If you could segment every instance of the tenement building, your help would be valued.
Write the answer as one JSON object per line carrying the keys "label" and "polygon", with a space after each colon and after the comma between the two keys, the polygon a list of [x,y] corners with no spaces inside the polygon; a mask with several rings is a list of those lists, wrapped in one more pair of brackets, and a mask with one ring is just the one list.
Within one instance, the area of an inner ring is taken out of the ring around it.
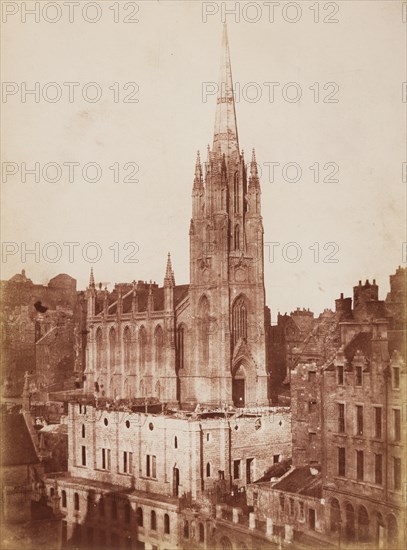
{"label": "tenement building", "polygon": [[198,153],[192,193],[192,218],[190,226],[190,285],[176,285],[170,257],[167,261],[163,288],[152,282],[118,284],[111,293],[95,284],[93,272],[86,292],[88,333],[84,391],[68,406],[68,472],[49,474],[46,479],[47,491],[62,519],[62,543],[80,547],[129,547],[152,550],[176,548],[229,548],[229,538],[218,536],[214,507],[232,498],[245,505],[245,487],[265,475],[272,463],[284,462],[291,457],[291,419],[288,407],[270,408],[266,338],[270,321],[265,302],[262,221],[260,203],[260,187],[254,151],[248,175],[243,155],[239,147],[226,26],[223,35],[221,69],[213,145],[203,166]]}
{"label": "tenement building", "polygon": [[339,336],[337,347],[326,360],[318,352],[320,338],[315,334],[311,348],[309,338],[303,344],[304,356],[298,351],[299,360],[291,373],[292,456],[292,468],[267,482],[262,479],[248,487],[248,501],[259,519],[267,522],[270,540],[314,546],[320,544],[339,546],[343,544],[377,548],[401,548],[406,537],[406,490],[405,481],[406,459],[406,419],[403,409],[404,397],[407,391],[406,366],[406,327],[399,324],[403,316],[400,305],[406,302],[406,269],[398,268],[396,274],[390,277],[390,292],[385,301],[379,300],[376,282],[355,285],[353,299],[341,296],[336,302],[334,340]]}

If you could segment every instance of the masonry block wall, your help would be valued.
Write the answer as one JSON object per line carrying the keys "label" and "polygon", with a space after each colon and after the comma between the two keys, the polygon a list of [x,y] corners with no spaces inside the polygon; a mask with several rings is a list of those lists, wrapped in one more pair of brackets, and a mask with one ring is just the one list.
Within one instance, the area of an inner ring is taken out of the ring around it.
{"label": "masonry block wall", "polygon": [[321,395],[322,387],[322,368],[314,362],[298,364],[295,369],[291,371],[291,396],[292,426],[293,466],[299,466],[321,462],[321,451],[322,441],[321,437],[322,415],[323,416]]}
{"label": "masonry block wall", "polygon": [[291,418],[288,408],[272,409],[268,412],[229,417],[223,415],[213,418],[195,417],[182,415],[172,416],[131,413],[123,411],[112,411],[72,403],[69,409],[69,471],[74,476],[88,478],[157,494],[179,496],[190,494],[194,499],[205,491],[218,489],[228,491],[232,484],[242,486],[261,477],[272,463],[291,456]]}

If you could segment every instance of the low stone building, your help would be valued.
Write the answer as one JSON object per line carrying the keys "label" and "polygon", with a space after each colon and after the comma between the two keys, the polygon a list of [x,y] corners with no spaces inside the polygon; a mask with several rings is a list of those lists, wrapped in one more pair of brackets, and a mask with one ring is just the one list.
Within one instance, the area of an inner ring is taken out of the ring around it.
{"label": "low stone building", "polygon": [[[60,511],[64,516],[64,539],[69,540],[84,536],[112,537],[131,538],[135,547],[152,548],[157,545],[161,548],[182,547],[184,539],[201,538],[206,542],[210,533],[197,522],[195,511],[217,502],[233,492],[237,495],[248,484],[263,476],[274,457],[276,462],[291,456],[291,427],[289,410],[282,408],[255,410],[212,410],[197,412],[176,411],[158,414],[132,411],[128,408],[109,403],[100,408],[93,402],[70,404],[68,421],[69,453],[68,473],[48,475],[46,481],[48,494],[60,498]],[[114,519],[113,525],[100,519],[100,499],[110,510],[108,515]],[[93,517],[97,516],[104,526],[94,524]],[[171,525],[171,533],[164,532],[168,521]],[[213,518],[210,512],[207,519]]]}

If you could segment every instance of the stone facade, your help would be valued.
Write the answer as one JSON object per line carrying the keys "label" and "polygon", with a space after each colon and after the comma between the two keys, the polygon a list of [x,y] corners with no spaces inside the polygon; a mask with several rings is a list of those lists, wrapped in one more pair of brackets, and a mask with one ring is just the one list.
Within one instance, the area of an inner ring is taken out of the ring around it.
{"label": "stone facade", "polygon": [[315,326],[297,351],[297,363],[291,371],[291,395],[293,466],[289,472],[266,483],[256,483],[248,487],[248,504],[254,505],[256,515],[268,522],[273,539],[286,543],[339,546],[343,544],[377,548],[401,548],[406,538],[405,470],[406,420],[403,410],[403,397],[407,392],[406,348],[406,331],[401,304],[406,304],[406,269],[399,268],[390,278],[391,289],[385,301],[379,300],[376,282],[355,285],[353,300],[342,295],[336,302],[336,312],[328,315],[318,331]]}
{"label": "stone facade", "polygon": [[76,280],[65,274],[57,276],[50,280],[47,286],[34,284],[26,275],[24,269],[21,274],[16,275],[9,280],[1,282],[2,307],[2,353],[1,366],[4,378],[3,389],[4,398],[21,395],[24,382],[24,372],[29,371],[33,376],[33,388],[37,394],[74,387],[74,380],[81,381],[84,364],[86,338],[83,338],[85,327],[83,323],[86,304],[81,294],[76,291]]}
{"label": "stone facade", "polygon": [[[213,539],[213,503],[231,494],[239,495],[246,485],[262,477],[268,469],[271,460],[282,461],[291,455],[291,427],[289,410],[283,408],[229,413],[225,411],[194,413],[178,411],[165,414],[152,414],[116,408],[98,408],[93,403],[69,405],[68,426],[69,455],[68,472],[46,476],[47,494],[59,499],[58,511],[63,517],[62,540],[84,545],[88,543],[96,544],[103,538],[113,544],[117,539],[136,548],[190,548],[193,540],[201,547],[211,548],[209,541]],[[167,520],[171,525],[170,533],[164,531]],[[101,516],[101,499],[104,503]],[[150,524],[154,515],[156,523]],[[140,513],[144,519],[141,526]]]}
{"label": "stone facade", "polygon": [[283,408],[238,414],[225,412],[156,414],[136,413],[124,409],[112,411],[90,405],[78,405],[70,405],[69,416],[69,470],[74,477],[91,477],[101,482],[108,482],[142,491],[171,496],[189,495],[195,499],[206,491],[230,492],[233,486],[236,490],[263,476],[269,465],[271,457],[278,456],[279,461],[291,456],[290,432],[291,426],[289,410]]}
{"label": "stone facade", "polygon": [[47,475],[47,492],[62,518],[61,543],[80,547],[121,546],[152,550],[175,548],[227,548],[228,536],[218,537],[216,504],[231,499],[242,502],[246,485],[264,477],[272,461],[277,463],[291,457],[291,416],[288,408],[269,408],[267,336],[271,317],[265,303],[263,272],[263,232],[260,208],[260,188],[254,151],[249,175],[238,145],[227,36],[224,32],[221,70],[221,91],[218,99],[213,146],[203,167],[199,155],[196,161],[190,234],[190,285],[176,286],[170,256],[167,261],[163,287],[150,283],[117,284],[111,293],[95,284],[93,270],[86,293],[88,333],[84,390],[68,407],[68,472]]}
{"label": "stone facade", "polygon": [[248,174],[243,154],[239,149],[228,42],[225,32],[223,39],[220,90],[217,105],[213,146],[207,153],[207,160],[202,164],[198,152],[192,194],[192,217],[190,227],[190,285],[176,286],[170,258],[168,258],[163,287],[142,282],[118,285],[112,293],[96,288],[93,274],[87,291],[88,337],[85,390],[109,398],[154,397],[163,402],[191,406],[201,403],[213,405],[262,406],[269,404],[269,361],[266,343],[270,321],[265,302],[264,278],[263,233],[260,199],[261,192],[254,150]]}

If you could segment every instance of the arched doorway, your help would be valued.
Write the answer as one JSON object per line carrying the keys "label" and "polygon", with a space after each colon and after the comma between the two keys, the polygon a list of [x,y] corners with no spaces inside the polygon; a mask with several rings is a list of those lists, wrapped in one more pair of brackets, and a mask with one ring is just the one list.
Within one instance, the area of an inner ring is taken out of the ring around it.
{"label": "arched doorway", "polygon": [[376,545],[378,549],[380,549],[384,548],[385,544],[385,526],[382,514],[378,512],[376,515]]}
{"label": "arched doorway", "polygon": [[349,503],[347,503],[345,509],[345,516],[346,520],[345,527],[345,534],[346,540],[351,541],[353,541],[355,537],[355,517],[354,510],[353,506]]}
{"label": "arched doorway", "polygon": [[245,390],[246,392],[245,383],[245,374],[242,364],[236,370],[232,379],[232,398],[234,406],[239,407],[245,407]]}
{"label": "arched doorway", "polygon": [[220,539],[220,550],[233,550],[233,548],[231,542],[228,537],[225,536]]}
{"label": "arched doorway", "polygon": [[397,547],[398,539],[398,530],[397,521],[394,515],[390,514],[388,517],[388,524],[387,535],[388,543],[391,548],[395,548]]}
{"label": "arched doorway", "polygon": [[331,503],[330,524],[330,528],[331,532],[334,532],[339,533],[340,529],[341,517],[340,505],[338,500],[336,499],[332,499]]}
{"label": "arched doorway", "polygon": [[364,506],[360,506],[358,513],[358,541],[365,542],[369,541],[369,518],[367,510]]}

